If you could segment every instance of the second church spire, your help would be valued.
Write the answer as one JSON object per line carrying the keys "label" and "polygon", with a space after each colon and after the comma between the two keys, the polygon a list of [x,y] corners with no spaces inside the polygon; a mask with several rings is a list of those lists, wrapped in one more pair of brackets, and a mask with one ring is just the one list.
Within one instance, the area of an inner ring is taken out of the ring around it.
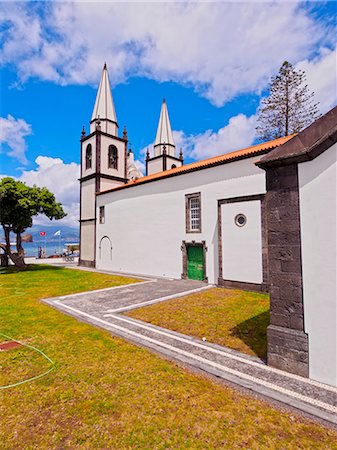
{"label": "second church spire", "polygon": [[156,137],[154,145],[154,150],[155,156],[161,155],[165,152],[170,155],[174,157],[175,155],[175,144],[169,118],[168,111],[165,99],[163,99],[158,126]]}

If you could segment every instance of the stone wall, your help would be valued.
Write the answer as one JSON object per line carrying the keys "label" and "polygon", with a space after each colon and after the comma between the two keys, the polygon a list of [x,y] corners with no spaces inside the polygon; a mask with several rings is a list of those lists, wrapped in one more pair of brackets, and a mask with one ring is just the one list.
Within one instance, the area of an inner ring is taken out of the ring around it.
{"label": "stone wall", "polygon": [[304,376],[308,376],[308,338],[304,330],[303,293],[302,277],[301,246],[298,177],[297,163],[285,166],[268,168],[266,172],[267,193],[266,198],[266,217],[268,233],[268,256],[271,308],[271,320],[268,330],[268,364],[274,367]]}

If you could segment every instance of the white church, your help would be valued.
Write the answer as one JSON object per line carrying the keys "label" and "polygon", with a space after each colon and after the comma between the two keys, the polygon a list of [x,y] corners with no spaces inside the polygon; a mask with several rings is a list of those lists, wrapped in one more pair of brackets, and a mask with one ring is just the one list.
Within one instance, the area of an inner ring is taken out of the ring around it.
{"label": "white church", "polygon": [[118,125],[106,67],[104,66],[90,124],[90,134],[81,136],[80,219],[80,265],[116,272],[144,276],[197,279],[220,286],[271,293],[271,320],[268,329],[268,365],[337,386],[337,282],[336,277],[337,223],[336,199],[337,167],[337,108],[333,109],[298,135],[289,136],[186,165],[181,151],[177,151],[172,133],[166,101],[162,104],[153,152],[146,155],[146,176],[141,175],[134,164],[132,151],[128,151],[127,132],[118,137]]}

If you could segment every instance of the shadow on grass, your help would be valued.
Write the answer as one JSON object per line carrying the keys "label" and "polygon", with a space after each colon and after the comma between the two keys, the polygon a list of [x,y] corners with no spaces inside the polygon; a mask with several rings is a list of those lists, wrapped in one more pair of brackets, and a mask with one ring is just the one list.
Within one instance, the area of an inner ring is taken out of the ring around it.
{"label": "shadow on grass", "polygon": [[267,357],[267,328],[270,322],[270,314],[268,310],[245,321],[240,323],[235,327],[231,329],[231,334],[238,338],[242,341],[260,358],[265,361]]}
{"label": "shadow on grass", "polygon": [[4,267],[0,267],[0,275],[8,275],[15,274],[23,272],[40,271],[56,271],[64,268],[62,267],[57,267],[49,265],[39,264],[30,264],[23,268],[19,268],[15,266]]}

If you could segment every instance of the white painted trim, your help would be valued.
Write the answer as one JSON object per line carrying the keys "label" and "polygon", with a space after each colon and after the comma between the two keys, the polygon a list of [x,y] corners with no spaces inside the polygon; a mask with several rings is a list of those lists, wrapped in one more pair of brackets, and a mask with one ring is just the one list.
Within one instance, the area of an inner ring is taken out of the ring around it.
{"label": "white painted trim", "polygon": [[171,278],[163,277],[159,277],[153,278],[155,277],[144,276],[133,274],[126,272],[119,272],[106,270],[102,269],[98,269],[94,267],[90,267],[80,266],[76,265],[78,266],[69,266],[71,267],[64,266],[67,268],[74,270],[86,271],[90,272],[106,274],[114,276],[126,277],[131,278],[143,280],[151,280],[156,281],[161,278],[163,279],[174,280]]}
{"label": "white painted trim", "polygon": [[173,338],[184,343],[187,343],[196,347],[203,348],[207,348],[210,352],[218,354],[227,356],[235,360],[246,363],[253,366],[261,368],[261,366],[266,370],[286,376],[290,378],[296,379],[318,387],[321,387],[327,390],[337,393],[337,388],[333,386],[324,384],[317,381],[302,377],[298,375],[282,371],[282,370],[274,368],[270,366],[263,366],[259,363],[233,354],[225,351],[216,349],[200,343],[191,341],[185,338],[171,334],[161,330],[155,329],[152,327],[130,318],[130,319],[116,315],[111,315],[109,316],[121,321],[128,322],[136,325],[140,327],[151,331],[155,331],[159,334],[169,337]]}
{"label": "white painted trim", "polygon": [[[107,288],[100,289],[96,290],[80,292],[81,293],[69,294],[64,296],[56,297],[58,299],[65,299],[79,296],[86,295],[93,293],[97,293],[101,292],[110,291],[127,287],[144,284],[157,282],[157,280],[152,280],[150,281],[138,282]],[[53,298],[48,298],[50,299],[44,299],[47,300],[53,300]]]}
{"label": "white painted trim", "polygon": [[[207,286],[187,291],[181,292],[176,293],[171,295],[143,302],[116,309],[107,309],[106,312],[109,313],[114,313],[123,312],[135,309],[157,303],[163,302],[168,300],[182,297],[202,291],[211,288],[215,286],[211,285],[207,285]],[[113,314],[104,314],[104,317],[113,317]]]}
{"label": "white painted trim", "polygon": [[[293,392],[273,384],[218,364],[206,359],[164,343],[111,323],[105,320],[94,316],[72,307],[64,304],[57,299],[53,302],[62,308],[70,310],[78,314],[108,326],[135,336],[142,339],[153,343],[159,346],[164,347],[174,352],[179,353],[225,371],[241,378],[243,378],[298,399],[300,399],[308,403],[322,408],[337,413],[337,408],[327,404]],[[169,337],[207,350],[211,352],[221,354],[231,359],[240,360],[246,364],[253,365],[268,371],[280,374],[289,378],[297,379],[310,385],[317,386],[336,393],[337,389],[332,386],[327,385],[273,368],[269,366],[265,366],[250,360],[242,358],[224,351],[221,351],[205,345],[190,341],[179,336],[175,336],[147,326],[137,322],[115,315],[114,319],[133,323],[133,324],[142,328],[148,329],[159,334],[165,334]]]}

